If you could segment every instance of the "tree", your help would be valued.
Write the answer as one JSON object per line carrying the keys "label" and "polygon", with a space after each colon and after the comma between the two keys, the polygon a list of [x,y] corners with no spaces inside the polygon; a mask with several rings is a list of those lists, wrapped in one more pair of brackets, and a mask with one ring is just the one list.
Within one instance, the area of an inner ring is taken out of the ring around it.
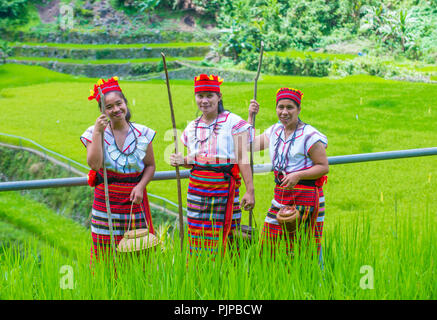
{"label": "tree", "polygon": [[2,59],[2,63],[4,64],[6,63],[6,59],[12,54],[12,49],[6,41],[0,40],[0,58]]}

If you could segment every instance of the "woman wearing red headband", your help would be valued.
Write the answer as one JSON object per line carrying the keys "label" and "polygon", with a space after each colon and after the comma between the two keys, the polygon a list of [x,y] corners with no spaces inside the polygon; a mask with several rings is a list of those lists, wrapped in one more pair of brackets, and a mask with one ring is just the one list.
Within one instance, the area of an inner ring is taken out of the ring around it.
{"label": "woman wearing red headband", "polygon": [[[99,108],[103,112],[96,120],[95,124],[87,129],[80,138],[87,150],[87,162],[91,169],[88,178],[88,183],[94,188],[94,200],[92,208],[91,230],[93,241],[92,256],[99,258],[99,251],[106,251],[110,246],[110,233],[108,223],[103,180],[103,158],[107,169],[109,200],[115,241],[117,246],[127,229],[131,210],[135,220],[135,228],[148,228],[150,232],[154,233],[153,225],[146,190],[146,186],[153,177],[155,170],[155,163],[152,142],[155,136],[155,131],[143,125],[130,122],[131,115],[127,101],[118,83],[118,78],[114,77],[106,81],[100,79],[88,98],[90,100],[97,100]],[[104,95],[104,106],[101,105],[99,87]],[[104,138],[104,158],[102,150],[102,134]]]}
{"label": "woman wearing red headband", "polygon": [[[188,150],[188,154],[185,158],[180,154],[172,154],[170,160],[172,166],[181,165],[191,169],[187,199],[187,216],[190,253],[204,249],[210,252],[217,252],[220,238],[223,242],[223,248],[226,249],[227,240],[232,240],[235,232],[239,226],[241,218],[241,207],[246,210],[253,208],[255,202],[253,185],[250,166],[247,157],[246,146],[253,137],[252,127],[240,117],[224,109],[220,89],[223,80],[217,76],[202,74],[194,79],[195,100],[202,115],[190,123],[184,131],[181,139]],[[241,199],[241,206],[239,201],[240,171],[246,186],[246,192]]]}
{"label": "woman wearing red headband", "polygon": [[[286,234],[276,218],[281,207],[295,205],[299,213],[300,224],[306,228],[315,238],[319,255],[321,258],[321,240],[325,209],[322,185],[326,182],[326,174],[330,171],[326,154],[327,138],[312,126],[301,121],[299,117],[301,110],[301,100],[304,94],[299,90],[288,88],[282,88],[277,91],[276,100],[276,111],[279,122],[271,126],[262,134],[256,137],[254,143],[254,151],[269,148],[276,183],[273,200],[264,222],[263,235],[263,240],[270,239],[275,244],[277,239],[287,237],[293,241],[293,234]],[[250,102],[248,123],[253,123],[252,115],[258,113],[259,105],[255,99]],[[291,249],[287,240],[287,248]]]}

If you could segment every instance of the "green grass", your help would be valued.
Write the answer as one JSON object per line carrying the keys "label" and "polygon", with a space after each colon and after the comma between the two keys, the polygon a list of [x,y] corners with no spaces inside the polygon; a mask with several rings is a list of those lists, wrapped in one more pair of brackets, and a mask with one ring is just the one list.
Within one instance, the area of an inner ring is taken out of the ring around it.
{"label": "green grass", "polygon": [[311,56],[312,58],[316,58],[332,60],[347,60],[354,59],[359,56],[351,54],[340,54],[326,53],[322,53],[307,51],[290,50],[288,51],[282,51],[284,52],[276,51],[266,52],[266,55],[270,55],[274,56],[294,58],[301,58],[303,59],[307,57],[305,56]]}
{"label": "green grass", "polygon": [[[54,61],[62,63],[75,64],[114,64],[137,63],[152,63],[161,62],[163,58],[157,58],[135,59],[111,59],[89,60],[67,59],[54,58],[48,57],[31,57],[13,56],[8,58],[9,60],[32,61],[39,61],[43,62]],[[188,61],[202,61],[205,57],[169,57],[165,59],[168,61],[175,61],[179,60]]]}
{"label": "green grass", "polygon": [[[258,100],[261,105],[261,111],[257,118],[256,128],[261,132],[277,121],[273,103],[276,89],[285,85],[300,88],[304,93],[301,118],[328,136],[328,156],[431,147],[436,146],[437,134],[435,127],[437,120],[437,91],[435,85],[427,84],[387,81],[376,77],[356,76],[335,80],[325,78],[264,76],[258,85]],[[6,65],[0,67],[1,80],[0,87],[13,86],[11,78],[15,81],[16,88],[5,88],[0,93],[3,116],[0,121],[1,131],[30,138],[46,147],[86,165],[86,151],[78,139],[86,128],[94,123],[99,114],[96,103],[87,101],[89,91],[96,79],[76,78],[30,67]],[[328,183],[325,188],[328,214],[347,216],[356,210],[368,212],[378,205],[381,191],[388,199],[407,194],[417,200],[419,212],[423,209],[422,196],[429,196],[431,201],[436,201],[436,195],[429,191],[436,186],[437,171],[434,157],[418,158],[336,166],[331,166]],[[175,170],[167,163],[168,155],[174,151],[166,85],[160,80],[146,82],[133,82],[121,81],[121,85],[129,101],[134,120],[155,129],[157,133],[154,143],[157,171]],[[177,128],[181,131],[197,114],[192,89],[192,81],[171,81],[171,85]],[[253,85],[249,83],[227,83],[226,78],[222,88],[225,108],[246,118],[248,103],[253,94]],[[259,226],[263,221],[273,195],[273,174],[255,175],[256,203],[255,217]],[[149,191],[177,202],[176,181],[156,181],[147,186]],[[268,153],[255,154],[255,163],[269,163]],[[187,180],[183,180],[182,189],[185,194],[187,188]],[[32,86],[20,87],[21,81]],[[247,223],[246,212],[242,221]],[[38,76],[43,80],[37,85]]]}
{"label": "green grass", "polygon": [[[30,244],[26,255],[7,249],[1,258],[1,279],[1,298],[12,299],[206,299],[435,299],[435,245],[437,168],[435,156],[425,157],[331,166],[328,182],[324,189],[326,200],[326,215],[324,228],[325,282],[321,278],[317,262],[304,257],[291,261],[282,257],[275,268],[269,259],[257,260],[257,248],[242,252],[239,260],[232,262],[214,263],[200,261],[196,270],[193,261],[186,267],[186,252],[180,255],[177,243],[170,240],[164,253],[154,255],[151,264],[153,272],[146,276],[138,266],[124,273],[126,266],[120,266],[119,281],[108,281],[108,274],[102,271],[93,277],[89,271],[89,242],[84,234],[74,243],[67,239],[64,247],[79,248],[73,259],[53,241],[58,233],[49,230],[48,247],[41,248],[25,235],[23,242]],[[399,82],[361,75],[338,80],[306,77],[278,77],[265,75],[258,83],[258,99],[262,108],[256,119],[256,128],[262,131],[278,120],[273,109],[276,89],[285,85],[301,89],[304,93],[301,118],[329,137],[328,156],[436,146],[437,92],[432,84]],[[88,93],[96,79],[77,78],[34,67],[3,64],[0,68],[0,103],[3,116],[0,121],[0,131],[30,138],[51,149],[86,164],[86,152],[79,140],[80,135],[99,115],[96,104],[87,100]],[[157,130],[154,146],[157,171],[174,170],[164,161],[173,150],[169,109],[165,83],[161,80],[145,82],[120,81],[133,113],[133,120]],[[33,221],[39,221],[38,209],[27,211],[34,206],[8,196],[1,202],[2,222],[27,227],[27,232],[39,235],[45,228],[32,226]],[[191,81],[170,81],[178,128],[182,130],[197,115]],[[253,95],[253,83],[230,83],[225,80],[222,89],[225,107],[246,118],[248,102]],[[259,231],[263,221],[273,195],[273,175],[269,173],[255,175],[256,204],[255,219]],[[149,191],[177,202],[176,181],[156,181],[147,186]],[[59,286],[61,265],[72,265],[77,283],[75,290],[62,290]],[[361,266],[371,266],[375,273],[375,290],[363,290],[360,286]],[[268,154],[254,156],[256,163],[268,163]],[[187,189],[187,180],[182,181],[183,195]],[[35,251],[40,256],[40,263],[34,262]],[[291,273],[264,270],[289,270]],[[231,282],[235,285],[223,286],[219,284]],[[242,222],[247,223],[246,211]],[[41,280],[29,285],[36,278]]]}
{"label": "green grass", "polygon": [[[112,265],[96,264],[90,269],[89,251],[90,239],[77,242],[75,255],[66,255],[56,247],[42,246],[35,240],[28,240],[20,250],[12,246],[0,247],[0,299],[93,299],[134,299],[156,300],[165,299],[200,300],[288,300],[301,299],[306,300],[319,299],[416,299],[433,300],[437,298],[435,290],[436,224],[430,202],[427,210],[421,212],[422,218],[420,222],[413,217],[411,207],[414,203],[400,201],[389,207],[382,207],[372,213],[381,217],[381,224],[373,223],[371,216],[365,216],[361,211],[354,214],[347,228],[340,217],[330,219],[332,228],[324,234],[324,267],[322,272],[313,250],[296,250],[293,260],[280,247],[274,261],[266,249],[260,256],[259,241],[248,247],[241,246],[239,255],[230,255],[229,249],[224,258],[219,255],[213,260],[207,256],[189,257],[186,250],[180,250],[179,239],[168,236],[163,241],[161,250],[151,251],[148,256],[130,257],[119,254],[116,264],[117,278]],[[47,213],[41,212],[43,218]],[[308,245],[303,241],[302,247]]]}
{"label": "green grass", "polygon": [[142,48],[180,48],[197,47],[201,47],[210,46],[212,43],[202,42],[181,42],[159,43],[151,43],[143,44],[145,43],[131,44],[86,44],[64,43],[45,43],[23,42],[21,43],[17,42],[9,44],[12,46],[20,46],[45,47],[57,48],[66,49],[119,49]]}
{"label": "green grass", "polygon": [[34,66],[29,68],[29,66],[14,64],[8,64],[0,66],[0,94],[3,99],[9,95],[5,91],[1,91],[3,88],[29,86],[36,84],[49,83],[57,82],[55,83],[72,82],[70,81],[79,82],[83,81],[88,83],[90,79],[82,77],[69,75],[56,72],[47,69],[39,66]]}
{"label": "green grass", "polygon": [[426,72],[437,72],[437,66],[435,65],[427,65],[429,66],[420,67],[416,68],[417,71]]}
{"label": "green grass", "polygon": [[[81,245],[89,240],[89,231],[77,222],[57,214],[44,205],[21,196],[15,192],[0,192],[0,222],[5,225],[0,227],[1,233],[1,244],[5,244],[12,239],[25,243],[32,238],[38,239],[51,247],[55,247],[61,252],[66,255],[77,255],[81,250]],[[11,230],[11,237],[6,237],[4,233],[7,229]]]}

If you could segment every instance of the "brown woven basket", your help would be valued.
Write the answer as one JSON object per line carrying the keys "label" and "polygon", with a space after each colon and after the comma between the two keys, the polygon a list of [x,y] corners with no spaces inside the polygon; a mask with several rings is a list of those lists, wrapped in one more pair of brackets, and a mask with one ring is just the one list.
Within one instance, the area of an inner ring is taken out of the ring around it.
{"label": "brown woven basket", "polygon": [[[134,227],[135,223],[133,217],[135,218],[132,213],[133,203],[132,203],[130,211],[130,220],[128,226],[128,231],[125,232],[124,236],[118,245],[117,250],[119,252],[128,253],[145,251],[149,249],[153,248],[159,245],[160,241],[154,234],[149,232],[147,228],[136,229],[130,230],[131,224],[131,220],[133,220],[132,224]],[[147,225],[147,220],[146,220],[142,206],[140,206],[142,211],[142,215]]]}
{"label": "brown woven basket", "polygon": [[134,230],[130,230],[125,233],[123,238],[120,242],[117,248],[118,252],[135,252],[142,251],[158,246],[160,243],[159,239],[147,229],[136,229]]}

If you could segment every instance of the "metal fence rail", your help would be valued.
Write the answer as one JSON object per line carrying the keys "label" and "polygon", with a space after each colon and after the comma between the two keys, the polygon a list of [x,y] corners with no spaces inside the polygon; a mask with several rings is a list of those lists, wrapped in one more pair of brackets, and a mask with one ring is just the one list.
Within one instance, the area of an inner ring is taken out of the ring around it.
{"label": "metal fence rail", "polygon": [[[428,148],[404,150],[383,152],[370,153],[350,155],[328,157],[329,164],[333,165],[384,160],[407,158],[437,155],[437,147],[431,147],[433,148]],[[45,179],[43,180],[18,181],[6,182],[0,183],[0,191],[5,191],[29,189],[51,188],[75,186],[83,186],[87,185],[87,177],[73,177],[71,178]],[[159,171],[161,172],[156,172],[152,180],[156,181],[177,179],[175,171]],[[272,171],[272,164],[260,164],[258,165],[254,165],[254,173],[263,173]],[[189,177],[189,170],[180,170],[180,177],[185,179]]]}

